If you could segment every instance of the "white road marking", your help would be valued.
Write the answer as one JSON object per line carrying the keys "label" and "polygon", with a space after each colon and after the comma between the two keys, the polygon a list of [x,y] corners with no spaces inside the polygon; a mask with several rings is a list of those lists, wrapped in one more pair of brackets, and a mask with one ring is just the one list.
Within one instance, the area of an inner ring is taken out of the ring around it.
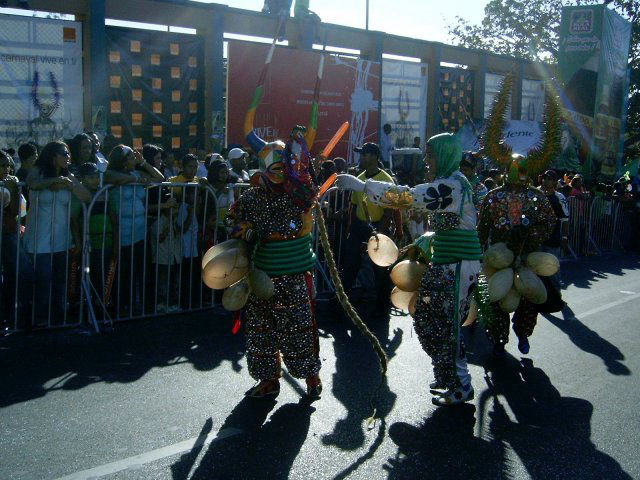
{"label": "white road marking", "polygon": [[638,293],[613,302],[608,303],[600,306],[579,314],[574,315],[580,319],[596,314],[609,309],[626,303],[640,298],[640,293]]}
{"label": "white road marking", "polygon": [[196,437],[171,445],[113,462],[58,478],[57,480],[85,480],[94,479],[131,468],[138,468],[143,465],[149,463],[171,456],[192,450],[193,449],[205,446],[213,442],[234,436],[242,433],[241,430],[233,428],[225,428],[224,430],[204,436]]}
{"label": "white road marking", "polygon": [[620,293],[632,295],[636,294],[636,292],[629,291],[623,290],[624,291],[620,291]]}

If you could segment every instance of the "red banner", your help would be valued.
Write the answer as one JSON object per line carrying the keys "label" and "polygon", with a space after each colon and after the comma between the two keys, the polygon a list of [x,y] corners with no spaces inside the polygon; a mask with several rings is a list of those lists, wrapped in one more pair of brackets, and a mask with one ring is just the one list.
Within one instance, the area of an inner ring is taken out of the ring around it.
{"label": "red banner", "polygon": [[[331,157],[343,156],[350,164],[354,162],[354,147],[368,141],[377,142],[378,105],[380,78],[380,63],[326,54],[321,85],[317,135],[311,152],[315,155],[321,151],[344,121],[350,121],[350,130],[333,150]],[[306,125],[309,120],[314,87],[321,53],[316,51],[305,51],[277,47],[265,83],[265,93],[255,115],[254,126],[259,136],[268,142],[277,139],[285,140],[293,126],[297,124]],[[227,100],[227,143],[244,144],[243,121],[270,45],[239,41],[230,41],[228,51]]]}

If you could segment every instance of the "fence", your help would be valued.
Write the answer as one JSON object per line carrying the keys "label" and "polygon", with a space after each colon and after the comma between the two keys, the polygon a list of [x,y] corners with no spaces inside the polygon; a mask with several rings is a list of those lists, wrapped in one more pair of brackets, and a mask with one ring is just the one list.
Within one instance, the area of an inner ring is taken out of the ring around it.
{"label": "fence", "polygon": [[[193,311],[214,306],[216,297],[201,281],[201,256],[207,248],[223,240],[225,230],[220,228],[227,208],[232,201],[233,191],[217,193],[209,186],[203,186],[193,183],[165,183],[149,186],[135,185],[119,187],[105,186],[97,192],[88,208],[85,247],[83,255],[89,319],[97,327],[98,323],[166,314],[181,311]],[[218,211],[218,204],[226,207],[224,212]]]}
{"label": "fence", "polygon": [[[217,192],[210,187],[191,183],[160,183],[147,185],[106,186],[93,193],[93,199],[88,206],[74,199],[69,191],[33,190],[28,193],[24,183],[1,191],[4,208],[0,209],[0,218],[3,228],[0,244],[2,267],[0,322],[10,331],[34,328],[68,327],[89,324],[96,328],[116,321],[212,308],[220,301],[220,292],[212,292],[201,281],[201,255],[210,246],[226,239],[226,230],[221,228],[227,207],[248,185],[237,183],[230,192]],[[601,197],[586,199],[569,197],[569,243],[571,256],[599,254],[606,251],[628,249],[632,244],[636,222],[631,204]],[[349,195],[332,187],[318,200],[327,224],[330,243],[338,266],[347,235]],[[317,256],[315,275],[315,294],[320,298],[333,293],[325,256],[314,228],[314,246]]]}
{"label": "fence", "polygon": [[571,255],[575,258],[586,255],[597,255],[607,251],[618,250],[625,250],[631,246],[633,230],[635,224],[634,213],[627,203],[604,197],[586,198],[568,197],[567,201],[569,209],[569,247]]}

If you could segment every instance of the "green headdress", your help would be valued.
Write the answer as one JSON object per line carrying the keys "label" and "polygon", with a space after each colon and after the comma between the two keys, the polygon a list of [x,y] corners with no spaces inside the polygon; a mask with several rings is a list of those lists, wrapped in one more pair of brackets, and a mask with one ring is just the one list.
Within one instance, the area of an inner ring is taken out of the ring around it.
{"label": "green headdress", "polygon": [[462,147],[459,139],[457,135],[449,133],[442,133],[432,137],[427,141],[427,145],[431,146],[436,159],[436,178],[444,178],[449,177],[455,171],[459,169],[459,165],[462,158]]}

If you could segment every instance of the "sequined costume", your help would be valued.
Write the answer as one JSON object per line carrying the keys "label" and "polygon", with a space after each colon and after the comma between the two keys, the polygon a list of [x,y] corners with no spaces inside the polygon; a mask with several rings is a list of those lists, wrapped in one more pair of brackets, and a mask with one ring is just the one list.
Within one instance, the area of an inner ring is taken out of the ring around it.
{"label": "sequined costume", "polygon": [[365,192],[370,201],[388,208],[411,208],[416,211],[432,213],[435,235],[427,234],[420,237],[415,243],[429,261],[421,282],[414,318],[414,326],[422,347],[432,360],[435,379],[434,385],[447,391],[440,397],[434,397],[434,402],[438,405],[473,399],[473,392],[460,330],[462,321],[466,318],[480,268],[481,251],[476,231],[476,210],[472,200],[472,188],[465,176],[457,169],[460,159],[459,139],[449,133],[432,137],[428,143],[433,149],[436,162],[436,181],[409,188],[370,180],[366,182]]}
{"label": "sequined costume", "polygon": [[230,228],[232,237],[246,240],[251,246],[253,266],[270,276],[274,286],[274,295],[267,299],[260,299],[251,292],[245,307],[247,361],[250,375],[261,382],[247,393],[251,397],[274,396],[279,392],[280,363],[282,358],[292,376],[306,379],[308,395],[319,396],[322,387],[318,374],[320,367],[318,334],[313,312],[311,271],[315,263],[310,234],[313,222],[311,210],[316,201],[318,189],[315,183],[309,150],[313,144],[317,127],[320,82],[322,75],[324,56],[320,58],[309,123],[306,127],[295,125],[286,141],[265,142],[254,128],[254,118],[264,90],[264,79],[276,46],[273,42],[251,103],[245,115],[244,126],[245,139],[259,158],[260,171],[251,178],[252,188],[245,191],[231,207],[226,221]]}
{"label": "sequined costume", "polygon": [[[530,186],[531,179],[543,171],[557,154],[560,143],[560,114],[557,100],[552,96],[546,96],[543,133],[540,143],[525,156],[513,152],[503,138],[503,133],[513,81],[512,73],[504,77],[499,93],[495,97],[483,137],[483,154],[506,169],[505,184],[489,192],[481,207],[478,230],[481,243],[485,249],[495,243],[504,242],[515,255],[516,268],[523,255],[538,250],[543,242],[552,234],[556,219],[554,212],[544,193]],[[519,339],[518,348],[525,355],[529,350],[528,338],[532,333],[536,323],[538,311],[528,299],[522,297],[513,317],[514,330]],[[485,325],[490,339],[494,344],[494,352],[500,354],[508,340],[509,315],[493,302],[491,321]]]}
{"label": "sequined costume", "polygon": [[[523,255],[539,250],[541,245],[553,232],[556,220],[553,210],[544,193],[538,189],[524,185],[507,183],[506,185],[493,190],[487,195],[481,207],[478,228],[480,242],[485,248],[495,243],[503,242],[517,255]],[[518,309],[513,313],[513,330],[519,338],[530,337],[535,327],[538,312],[533,304],[522,297]],[[509,315],[501,310],[496,304],[492,304],[494,320],[488,327],[488,334],[492,343],[507,344],[509,335]]]}
{"label": "sequined costume", "polygon": [[[313,314],[311,291],[311,274],[307,271],[288,275],[272,276],[275,288],[275,295],[270,300],[261,300],[250,294],[245,310],[245,326],[248,369],[251,376],[259,380],[279,378],[281,354],[290,374],[298,378],[305,378],[319,374],[321,363],[319,357],[317,328]],[[277,193],[261,187],[252,187],[243,193],[239,199],[232,205],[227,218],[232,227],[232,236],[239,238],[249,238],[254,242],[284,241],[308,236],[312,222],[311,211],[295,204],[287,193]]]}

